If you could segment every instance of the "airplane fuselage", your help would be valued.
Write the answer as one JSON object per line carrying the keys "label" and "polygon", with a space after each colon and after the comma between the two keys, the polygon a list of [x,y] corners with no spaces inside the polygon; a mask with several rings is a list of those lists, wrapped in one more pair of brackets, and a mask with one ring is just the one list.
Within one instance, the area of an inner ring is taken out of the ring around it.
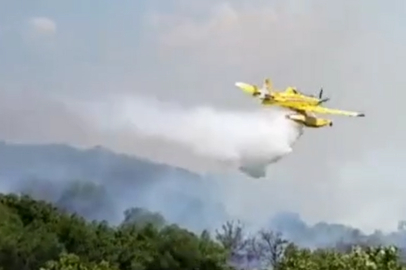
{"label": "airplane fuselage", "polygon": [[307,115],[305,112],[298,111],[295,106],[297,103],[317,104],[320,100],[315,98],[310,98],[304,97],[303,99],[296,96],[298,95],[292,95],[288,94],[283,97],[278,97],[276,98],[272,97],[268,97],[262,98],[262,105],[272,105],[281,106],[292,110],[298,113],[294,114],[290,114],[285,117],[297,123],[302,124],[307,127],[312,128],[319,128],[327,126],[332,126],[333,122],[328,119],[319,118]]}
{"label": "airplane fuselage", "polygon": [[320,99],[310,97],[302,96],[304,95],[285,93],[275,93],[277,94],[272,94],[261,98],[264,105],[274,105],[280,103],[284,103],[289,104],[290,102],[293,106],[296,103],[307,104],[305,105],[316,106],[320,101]]}
{"label": "airplane fuselage", "polygon": [[301,105],[312,106],[316,106],[317,102],[312,102],[306,101],[302,99],[293,99],[295,98],[289,99],[290,98],[284,99],[276,99],[266,98],[261,100],[262,105],[269,106],[279,106],[295,110],[299,103]]}

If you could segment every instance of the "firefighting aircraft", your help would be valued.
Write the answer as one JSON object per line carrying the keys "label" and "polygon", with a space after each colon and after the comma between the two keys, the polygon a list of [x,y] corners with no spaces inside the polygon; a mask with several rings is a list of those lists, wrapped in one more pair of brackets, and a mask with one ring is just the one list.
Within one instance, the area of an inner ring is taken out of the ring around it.
{"label": "firefighting aircraft", "polygon": [[269,79],[265,79],[263,88],[258,88],[257,86],[244,83],[238,81],[235,85],[247,93],[260,99],[263,105],[284,107],[296,112],[296,113],[287,115],[286,117],[298,123],[301,123],[306,126],[316,128],[333,125],[332,121],[328,119],[317,118],[314,113],[341,115],[355,117],[364,117],[365,114],[357,112],[344,111],[340,110],[332,109],[320,106],[323,103],[329,101],[329,98],[323,98],[323,89],[320,90],[318,98],[314,96],[301,93],[294,87],[287,87],[285,91],[280,92],[273,90],[272,84]]}

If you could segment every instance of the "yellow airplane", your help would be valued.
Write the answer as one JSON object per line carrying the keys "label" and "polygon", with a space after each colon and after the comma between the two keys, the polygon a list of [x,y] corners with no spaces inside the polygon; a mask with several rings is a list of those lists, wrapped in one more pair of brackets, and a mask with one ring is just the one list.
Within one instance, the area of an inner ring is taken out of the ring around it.
{"label": "yellow airplane", "polygon": [[294,87],[287,87],[285,91],[278,92],[273,90],[271,81],[269,79],[265,79],[263,88],[252,85],[246,83],[238,82],[235,85],[247,93],[255,97],[258,97],[263,105],[271,105],[284,107],[297,112],[294,114],[287,115],[288,118],[296,122],[301,123],[306,126],[315,128],[327,126],[332,126],[333,124],[331,120],[318,118],[312,113],[332,114],[356,117],[365,117],[364,113],[346,111],[331,109],[320,106],[322,103],[327,102],[329,98],[322,99],[323,89],[321,89],[318,98],[310,95],[306,95],[300,92]]}
{"label": "yellow airplane", "polygon": [[310,95],[306,95],[300,92],[294,87],[288,87],[283,91],[278,92],[273,89],[272,83],[269,79],[265,79],[262,89],[257,86],[241,82],[237,82],[235,85],[248,94],[261,99],[264,105],[279,105],[276,103],[289,102],[298,102],[305,103],[309,105],[319,105],[329,100],[330,98],[322,99],[323,89],[321,89],[319,94],[319,98]]}

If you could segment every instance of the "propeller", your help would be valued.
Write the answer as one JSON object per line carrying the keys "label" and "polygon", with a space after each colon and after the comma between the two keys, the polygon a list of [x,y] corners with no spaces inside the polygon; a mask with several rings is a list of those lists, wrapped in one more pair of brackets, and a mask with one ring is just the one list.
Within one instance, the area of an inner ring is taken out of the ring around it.
{"label": "propeller", "polygon": [[319,99],[321,99],[318,103],[318,105],[319,105],[326,102],[330,100],[330,98],[326,98],[322,99],[323,96],[323,88],[321,88],[319,94]]}

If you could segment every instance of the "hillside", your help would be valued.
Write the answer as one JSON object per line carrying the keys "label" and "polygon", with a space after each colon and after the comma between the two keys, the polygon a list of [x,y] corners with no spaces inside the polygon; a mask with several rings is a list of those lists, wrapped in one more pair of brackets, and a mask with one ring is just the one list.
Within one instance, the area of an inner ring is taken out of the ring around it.
{"label": "hillside", "polygon": [[200,176],[179,168],[154,163],[134,157],[118,154],[101,147],[83,150],[78,149],[65,145],[40,145],[10,144],[2,142],[0,146],[0,192],[21,192],[30,194],[36,198],[58,203],[80,214],[88,219],[106,220],[114,224],[121,222],[124,217],[123,213],[128,208],[135,206],[144,207],[154,211],[163,212],[170,221],[182,223],[186,226],[198,230],[206,228],[211,224],[204,224],[202,216],[208,213],[225,216],[221,208],[207,200],[203,203],[204,190],[207,185]]}
{"label": "hillside", "polygon": [[228,224],[224,226],[224,230],[212,235],[206,231],[198,235],[175,225],[166,224],[164,217],[159,222],[152,220],[146,222],[135,215],[118,227],[112,227],[103,222],[87,222],[81,217],[63,212],[54,205],[33,199],[28,196],[21,196],[0,194],[0,269],[9,270],[60,270],[64,269],[123,270],[135,270],[139,269],[150,270],[188,270],[192,269],[211,270],[255,269],[301,270],[344,269],[357,269],[361,270],[376,269],[401,270],[405,269],[397,253],[396,247],[380,248],[357,248],[344,253],[331,250],[319,250],[313,251],[300,248],[271,231],[265,231],[253,237],[248,241],[241,237],[238,227]]}
{"label": "hillside", "polygon": [[[125,213],[134,208],[145,209],[162,214],[169,222],[178,224],[196,232],[206,229],[213,231],[229,220],[236,219],[227,212],[220,196],[216,196],[216,179],[206,176],[201,176],[182,169],[155,163],[135,157],[118,154],[101,147],[83,150],[64,145],[36,145],[10,144],[2,142],[0,146],[0,192],[26,193],[37,199],[42,199],[55,204],[62,209],[79,214],[89,220],[106,220],[113,225],[120,224],[125,218]],[[284,236],[302,246],[314,247],[333,246],[339,243],[394,243],[402,247],[406,246],[405,242],[406,236],[403,230],[389,234],[377,233],[368,236],[353,228],[338,224],[328,224],[323,222],[310,226],[303,222],[298,214],[282,212],[274,216],[269,215],[269,228],[282,232]]]}

